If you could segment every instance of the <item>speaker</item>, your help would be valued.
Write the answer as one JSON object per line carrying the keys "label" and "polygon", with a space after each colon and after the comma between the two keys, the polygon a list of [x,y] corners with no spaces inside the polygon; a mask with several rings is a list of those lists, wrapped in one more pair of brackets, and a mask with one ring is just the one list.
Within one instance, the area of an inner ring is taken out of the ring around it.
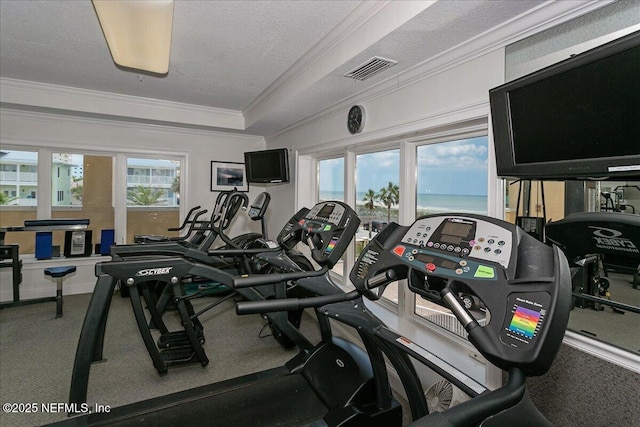
{"label": "speaker", "polygon": [[48,231],[49,232],[36,232],[35,255],[37,260],[47,259],[51,259],[53,254],[52,236],[52,232]]}
{"label": "speaker", "polygon": [[[115,243],[115,229],[102,229],[101,232],[101,236],[99,253],[102,255],[109,255],[111,246]],[[98,251],[95,252],[98,253]]]}

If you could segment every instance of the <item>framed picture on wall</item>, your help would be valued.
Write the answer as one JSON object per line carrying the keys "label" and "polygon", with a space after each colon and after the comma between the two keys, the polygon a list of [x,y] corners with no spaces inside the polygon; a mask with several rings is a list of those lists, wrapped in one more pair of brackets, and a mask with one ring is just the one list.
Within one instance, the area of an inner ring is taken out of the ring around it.
{"label": "framed picture on wall", "polygon": [[248,185],[244,163],[226,162],[211,161],[211,191],[225,191],[232,190],[235,188],[239,191],[245,192],[248,191]]}

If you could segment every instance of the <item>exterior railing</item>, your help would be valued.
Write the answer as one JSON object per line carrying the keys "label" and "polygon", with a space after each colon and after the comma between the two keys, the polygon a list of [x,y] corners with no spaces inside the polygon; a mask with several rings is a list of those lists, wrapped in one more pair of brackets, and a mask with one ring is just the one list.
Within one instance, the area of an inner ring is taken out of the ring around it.
{"label": "exterior railing", "polygon": [[0,171],[0,181],[7,182],[19,182],[23,184],[37,184],[38,176],[38,172],[18,172],[4,171]]}
{"label": "exterior railing", "polygon": [[161,185],[172,185],[176,177],[160,176],[154,176],[132,175],[127,175],[127,184],[138,184]]}

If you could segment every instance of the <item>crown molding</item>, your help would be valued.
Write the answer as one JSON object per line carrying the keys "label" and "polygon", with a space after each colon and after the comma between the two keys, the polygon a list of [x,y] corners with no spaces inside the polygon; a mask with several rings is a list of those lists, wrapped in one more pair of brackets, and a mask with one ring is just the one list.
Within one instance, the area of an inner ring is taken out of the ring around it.
{"label": "crown molding", "polygon": [[365,104],[440,73],[504,47],[510,44],[615,2],[615,0],[593,0],[559,1],[550,0],[508,21],[404,71],[380,82],[376,85],[358,92],[311,116],[297,122],[273,134],[266,137],[267,141],[293,130],[318,123],[336,114],[340,114],[346,109],[355,104]]}
{"label": "crown molding", "polygon": [[97,91],[4,78],[0,78],[0,101],[4,104],[11,104],[22,105],[27,107],[46,108],[96,114],[114,117],[124,117],[155,121],[241,130],[245,130],[244,117],[240,111],[208,107]]}
{"label": "crown molding", "polygon": [[277,108],[296,94],[318,81],[328,73],[385,36],[436,2],[436,1],[424,1],[402,2],[388,0],[380,2],[366,1],[360,3],[329,33],[243,110],[247,127],[256,123],[268,112]]}
{"label": "crown molding", "polygon": [[[132,121],[118,121],[118,127],[138,132],[169,134],[179,136],[188,135],[207,136],[205,137],[217,136],[252,142],[264,142],[264,138],[260,136],[230,132],[184,127],[171,126],[171,124],[160,124],[144,123]],[[43,123],[57,123],[64,122],[70,125],[75,125],[100,126],[111,125],[115,120],[115,118],[87,117],[75,115],[61,114],[23,109],[13,109],[4,105],[0,105],[0,116],[3,120],[10,119],[36,120]]]}

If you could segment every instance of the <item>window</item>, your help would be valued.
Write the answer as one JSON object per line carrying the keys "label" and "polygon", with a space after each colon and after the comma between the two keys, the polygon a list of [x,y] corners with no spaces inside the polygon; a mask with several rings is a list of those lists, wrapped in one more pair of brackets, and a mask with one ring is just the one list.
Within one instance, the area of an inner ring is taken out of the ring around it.
{"label": "window", "polygon": [[[84,156],[79,154],[52,153],[52,194],[53,206],[82,206],[83,176],[83,169]],[[111,165],[111,158],[107,157],[109,165]],[[110,176],[112,171],[109,171],[109,177],[108,182],[111,182]]]}
{"label": "window", "polygon": [[[36,219],[37,215],[36,209],[37,203],[38,173],[37,174],[38,153],[34,151],[3,150],[0,153],[0,208],[2,212],[0,216],[0,227],[24,225],[24,220]],[[20,253],[33,253],[35,249],[35,233],[8,233],[5,237],[6,242],[20,245]]]}
{"label": "window", "polygon": [[487,136],[419,146],[417,150],[417,177],[416,216],[420,217],[431,213],[446,212],[463,212],[483,214],[487,214],[488,152]]}
{"label": "window", "polygon": [[[37,212],[41,210],[47,218],[89,218],[94,242],[99,243],[101,229],[115,229],[116,216],[127,223],[128,238],[121,238],[122,242],[133,243],[133,234],[169,234],[167,228],[179,225],[179,179],[181,162],[177,160],[129,159],[127,184],[134,196],[127,202],[131,207],[126,211],[116,212],[114,200],[124,200],[125,188],[115,188],[113,176],[116,165],[116,158],[112,156],[60,152],[52,153],[42,150],[46,155],[33,151],[0,150],[0,227],[22,225],[25,220],[38,219]],[[19,244],[21,254],[35,253],[35,233],[7,233],[6,242]],[[50,178],[51,188],[46,197],[38,197],[38,178],[44,170]],[[62,247],[64,243],[64,231],[55,231],[53,237],[53,245]],[[145,179],[137,179],[136,175]]]}
{"label": "window", "polygon": [[[318,160],[318,201],[345,201],[344,192],[344,158],[333,158],[333,159]],[[331,271],[339,275],[344,275],[344,265],[345,255],[344,253],[339,262],[338,261]]]}
{"label": "window", "polygon": [[179,179],[180,161],[136,158],[135,158],[127,158],[128,171],[127,180],[127,205],[131,207],[136,206],[169,206],[174,207],[178,205]]}
{"label": "window", "polygon": [[[356,155],[356,211],[361,220],[361,224],[356,236],[356,258],[369,241],[390,222],[398,222],[399,216],[399,199],[400,195],[399,180],[400,176],[399,149]],[[398,300],[398,292],[397,283],[393,283],[386,288],[383,298],[396,304]]]}
{"label": "window", "polygon": [[[444,212],[487,214],[488,168],[488,144],[486,136],[479,137],[418,146],[417,153],[416,217]],[[466,336],[464,330],[449,310],[416,295],[414,310],[415,314],[433,323],[459,335]],[[460,295],[470,304],[471,310],[480,321],[485,317],[484,306],[470,295]]]}
{"label": "window", "polygon": [[344,158],[334,158],[318,161],[318,181],[319,201],[326,201],[331,200],[344,201]]}
{"label": "window", "polygon": [[[70,153],[52,153],[52,218],[85,218],[90,220],[89,229],[93,231],[92,239],[93,243],[99,243],[102,229],[115,229],[115,217],[113,203],[113,170],[114,158],[110,156]],[[64,231],[57,231],[53,233],[54,245],[58,245],[62,248],[64,244]]]}
{"label": "window", "polygon": [[164,159],[144,158],[127,158],[127,243],[133,243],[135,234],[167,235],[167,228],[176,226],[179,222],[180,161]]}
{"label": "window", "polygon": [[36,200],[38,176],[37,170],[38,158],[38,152],[25,151],[4,150],[0,152],[0,181],[1,189],[3,194],[10,194],[14,196],[0,198],[0,205],[5,206],[36,206]]}

